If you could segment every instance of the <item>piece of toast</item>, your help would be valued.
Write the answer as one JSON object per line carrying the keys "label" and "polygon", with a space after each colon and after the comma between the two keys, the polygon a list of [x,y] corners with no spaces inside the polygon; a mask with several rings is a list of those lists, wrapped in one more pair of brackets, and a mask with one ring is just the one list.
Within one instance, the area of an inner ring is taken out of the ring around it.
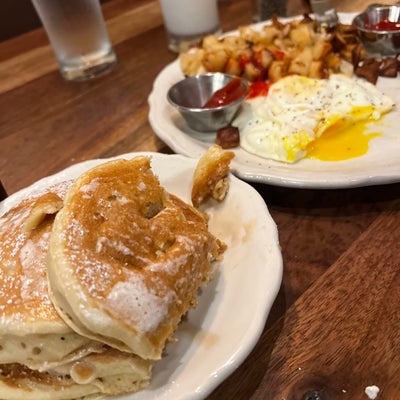
{"label": "piece of toast", "polygon": [[228,177],[230,170],[230,163],[234,156],[233,151],[225,151],[218,145],[212,145],[203,155],[199,160],[194,172],[193,183],[191,197],[192,203],[196,208],[210,197],[218,201],[222,201],[226,196],[229,186]]}

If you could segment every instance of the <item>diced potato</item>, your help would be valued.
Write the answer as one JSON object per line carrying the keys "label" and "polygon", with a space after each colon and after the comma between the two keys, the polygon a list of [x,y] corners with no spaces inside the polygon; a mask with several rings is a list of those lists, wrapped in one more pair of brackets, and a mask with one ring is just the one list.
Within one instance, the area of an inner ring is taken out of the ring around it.
{"label": "diced potato", "polygon": [[229,58],[225,66],[225,73],[233,75],[238,76],[242,75],[243,71],[243,70],[238,60],[231,58]]}
{"label": "diced potato", "polygon": [[225,50],[216,50],[218,51],[211,52],[207,52],[204,54],[203,61],[203,65],[206,70],[206,71],[213,72],[222,72],[225,70],[225,66],[228,60],[228,56]]}
{"label": "diced potato", "polygon": [[274,57],[272,53],[268,50],[266,49],[264,49],[254,54],[254,58],[256,59],[258,65],[264,69],[267,69],[270,65],[274,59]]}
{"label": "diced potato", "polygon": [[288,49],[288,44],[291,45],[283,38],[279,37],[275,39],[273,45],[276,49],[280,49],[285,52],[287,52],[289,48]]}
{"label": "diced potato", "polygon": [[284,77],[288,74],[288,67],[287,63],[283,60],[276,60],[271,63],[268,74],[269,81],[273,83]]}
{"label": "diced potato", "polygon": [[340,71],[341,58],[338,55],[331,53],[325,58],[325,62],[328,69],[334,73],[336,73]]}
{"label": "diced potato", "polygon": [[318,60],[319,61],[312,61],[308,72],[308,77],[316,79],[320,79],[327,78],[328,76],[328,71],[324,71],[324,65],[322,61]]}
{"label": "diced potato", "polygon": [[304,76],[308,76],[308,75],[310,64],[306,63],[302,60],[300,59],[296,59],[298,60],[293,60],[290,64],[288,72],[290,74],[295,74]]}
{"label": "diced potato", "polygon": [[221,42],[217,36],[213,35],[208,35],[202,39],[202,48],[206,51],[204,52],[209,52],[213,51],[222,50],[224,47],[223,43]]}
{"label": "diced potato", "polygon": [[325,58],[332,50],[332,45],[328,42],[324,40],[317,40],[313,46],[312,51],[314,60],[321,60]]}
{"label": "diced potato", "polygon": [[190,76],[198,74],[204,71],[203,64],[202,66],[202,61],[204,54],[204,49],[196,49],[186,53],[181,53],[179,57],[180,66],[184,74]]}
{"label": "diced potato", "polygon": [[293,59],[288,70],[289,74],[296,74],[306,76],[308,76],[309,71],[312,60],[312,49],[308,47],[303,50],[303,51],[299,53],[297,57]]}
{"label": "diced potato", "polygon": [[264,26],[260,34],[260,43],[264,45],[268,45],[273,43],[273,42],[277,37],[281,37],[282,33],[277,27],[270,25],[266,25],[268,26]]}
{"label": "diced potato", "polygon": [[241,26],[240,28],[239,26],[239,31],[240,35],[245,41],[255,43],[259,42],[259,39],[260,33],[255,31],[255,30],[248,26]]}
{"label": "diced potato", "polygon": [[244,73],[248,80],[252,81],[256,81],[261,79],[261,70],[258,68],[252,63],[249,62],[245,64],[244,69]]}
{"label": "diced potato", "polygon": [[228,36],[223,39],[223,43],[224,49],[230,57],[236,58],[237,59],[240,53],[247,50],[247,45],[244,39],[238,36],[234,36],[232,35],[233,36]]}
{"label": "diced potato", "polygon": [[290,32],[290,38],[294,44],[302,48],[309,46],[313,44],[314,35],[312,30],[309,24],[300,24],[299,26],[294,29]]}

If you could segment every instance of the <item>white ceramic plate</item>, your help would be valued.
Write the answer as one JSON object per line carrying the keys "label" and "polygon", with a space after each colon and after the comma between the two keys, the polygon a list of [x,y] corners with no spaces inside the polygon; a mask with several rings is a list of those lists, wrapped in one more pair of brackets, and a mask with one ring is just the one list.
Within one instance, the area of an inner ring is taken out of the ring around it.
{"label": "white ceramic plate", "polygon": [[[287,164],[265,159],[248,153],[242,149],[235,149],[236,156],[232,164],[235,174],[246,180],[282,186],[309,188],[339,188],[391,183],[400,181],[400,134],[398,128],[400,117],[400,110],[398,105],[395,110],[384,117],[383,121],[371,126],[371,130],[385,132],[381,136],[373,139],[370,143],[370,148],[367,154],[361,157],[345,161],[327,162],[310,159],[304,159],[294,164]],[[171,85],[183,78],[178,59],[163,69],[156,79],[149,100],[150,109],[149,120],[156,134],[177,153],[197,158],[215,141],[215,135],[196,132],[190,129],[179,114],[167,101],[166,94]],[[383,92],[389,94],[400,106],[400,78],[379,78],[377,86]],[[339,14],[341,22],[350,23],[355,14]],[[255,28],[262,25],[258,23]]]}
{"label": "white ceramic plate", "polygon": [[[176,334],[177,342],[169,345],[167,355],[155,365],[151,385],[144,391],[115,398],[121,400],[160,400],[201,399],[205,397],[239,366],[255,345],[263,329],[272,304],[280,287],[282,272],[282,259],[279,246],[277,229],[261,196],[249,185],[231,175],[230,180],[230,189],[224,202],[218,205],[212,204],[206,210],[210,215],[210,230],[229,246],[222,262],[214,278],[206,288],[202,290],[197,308],[189,312],[188,317],[181,325]],[[119,156],[128,159],[140,154],[150,155],[152,159],[152,168],[168,191],[189,202],[193,170],[198,161],[178,155],[167,155],[155,153],[132,153]],[[98,159],[77,164],[55,175],[42,179],[31,186],[16,193],[0,203],[0,215],[13,206],[30,193],[40,191],[54,183],[75,178],[88,169],[107,160]]]}

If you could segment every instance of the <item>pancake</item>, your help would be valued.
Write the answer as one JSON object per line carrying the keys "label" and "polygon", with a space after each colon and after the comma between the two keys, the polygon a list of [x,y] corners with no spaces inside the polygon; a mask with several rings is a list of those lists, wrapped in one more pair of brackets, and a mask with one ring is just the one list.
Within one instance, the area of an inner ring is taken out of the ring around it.
{"label": "pancake", "polygon": [[57,313],[49,297],[47,275],[46,256],[55,215],[63,205],[63,197],[73,182],[65,182],[54,186],[23,200],[0,218],[0,306],[1,313],[0,324],[0,399],[13,399],[40,400],[75,399],[80,397],[97,398],[103,393],[116,394],[135,391],[147,385],[150,379],[151,363],[131,354],[116,351],[104,344],[82,336],[71,329]]}
{"label": "pancake", "polygon": [[[0,308],[2,317],[0,321],[0,329],[1,337],[49,334],[62,335],[71,332],[70,328],[64,323],[55,310],[48,296],[48,288],[46,274],[46,256],[54,215],[62,206],[62,198],[72,183],[65,183],[53,188],[38,195],[23,200],[16,206],[4,214],[0,220]],[[5,354],[3,350],[0,354],[0,362],[4,362]],[[7,340],[7,343],[0,343],[3,349],[12,340]]]}
{"label": "pancake", "polygon": [[131,160],[118,160],[107,162],[84,173],[78,178],[66,196],[63,207],[56,216],[49,246],[48,261],[48,273],[53,302],[58,312],[71,327],[82,335],[103,342],[122,351],[132,352],[145,359],[154,360],[160,359],[166,344],[189,308],[196,305],[196,295],[203,282],[207,282],[212,271],[213,263],[223,253],[225,246],[209,232],[205,216],[178,198],[166,192],[151,169],[149,157],[136,157]]}
{"label": "pancake", "polygon": [[103,399],[105,394],[113,395],[136,392],[146,387],[150,379],[144,379],[144,375],[149,376],[149,363],[133,355],[108,348],[107,350],[99,354],[93,353],[78,361],[61,365],[49,371],[39,371],[30,369],[22,364],[13,363],[0,365],[1,370],[0,381],[0,398],[10,400],[85,400]]}

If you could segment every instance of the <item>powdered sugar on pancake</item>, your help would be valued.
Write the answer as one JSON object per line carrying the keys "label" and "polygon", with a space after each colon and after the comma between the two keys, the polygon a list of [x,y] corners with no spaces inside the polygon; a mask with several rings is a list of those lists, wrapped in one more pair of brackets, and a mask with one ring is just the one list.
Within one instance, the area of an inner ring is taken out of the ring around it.
{"label": "powdered sugar on pancake", "polygon": [[101,253],[102,250],[104,245],[106,245],[114,248],[119,252],[126,256],[132,256],[134,255],[130,248],[126,246],[121,242],[117,242],[109,240],[107,237],[102,236],[97,239],[96,246],[96,253]]}
{"label": "powdered sugar on pancake", "polygon": [[[20,261],[25,279],[23,279],[20,293],[22,302],[26,303],[33,299],[32,297],[41,299],[41,302],[52,308],[52,304],[49,299],[48,294],[48,286],[47,281],[45,278],[45,256],[47,249],[50,233],[51,232],[46,232],[37,243],[27,239],[27,241],[20,251]],[[37,279],[39,275],[44,279]]]}
{"label": "powdered sugar on pancake", "polygon": [[135,326],[138,331],[143,333],[154,331],[164,319],[168,311],[169,306],[175,297],[172,291],[167,291],[165,296],[160,297],[153,292],[146,284],[143,278],[139,275],[132,275],[126,282],[118,282],[114,287],[107,298],[106,309],[113,313],[117,312],[129,325]]}
{"label": "powdered sugar on pancake", "polygon": [[86,198],[90,198],[97,188],[99,184],[99,180],[98,179],[94,179],[89,183],[81,186],[80,191],[87,194],[83,197]]}

